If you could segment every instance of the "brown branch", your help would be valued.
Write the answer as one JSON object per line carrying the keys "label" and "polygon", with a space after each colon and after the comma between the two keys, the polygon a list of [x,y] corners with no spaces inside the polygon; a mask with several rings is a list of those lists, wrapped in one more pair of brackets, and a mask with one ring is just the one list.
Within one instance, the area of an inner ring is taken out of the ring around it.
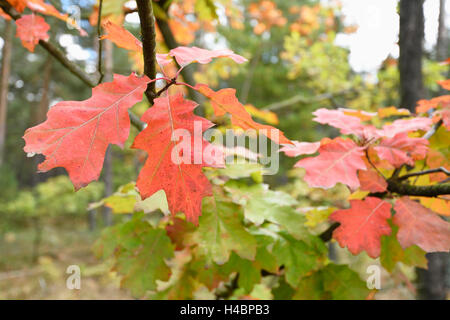
{"label": "brown branch", "polygon": [[[407,174],[403,176],[399,176],[404,165],[396,169],[395,169],[390,178],[386,180],[388,184],[387,190],[390,192],[399,194],[400,195],[412,196],[435,197],[442,195],[446,195],[450,194],[450,183],[443,183],[434,185],[426,186],[417,186],[406,183],[400,182],[410,177],[433,173],[438,172],[443,172],[448,174],[448,170],[443,168],[433,169]],[[438,129],[442,124],[442,119],[433,125],[433,127],[422,137],[428,140],[435,134]],[[375,193],[371,196],[383,197],[387,194],[385,193]]]}
{"label": "brown branch", "polygon": [[[153,12],[152,0],[136,0],[138,12],[140,20],[142,40],[143,47],[144,65],[144,74],[151,79],[156,79],[156,41],[155,20]],[[147,86],[146,95],[151,104],[153,104],[153,101],[156,96],[155,83],[154,81]]]}
{"label": "brown branch", "polygon": [[103,44],[101,39],[101,22],[102,14],[103,0],[100,0],[99,3],[98,15],[97,24],[97,28],[98,48],[98,58],[97,67],[99,75],[98,84],[102,82],[104,77],[104,74],[102,70],[102,60]]}
{"label": "brown branch", "polygon": [[388,180],[388,185],[387,190],[393,193],[396,193],[400,195],[416,196],[429,197],[436,197],[442,195],[446,195],[450,194],[450,183],[439,184],[427,186],[417,186],[404,183],[401,183],[397,180]]}
{"label": "brown branch", "polygon": [[[98,81],[94,80],[77,65],[71,61],[67,59],[63,52],[49,42],[43,41],[39,41],[39,45],[43,48],[49,53],[74,75],[83,82],[83,83],[92,88],[96,86]],[[15,20],[20,19],[21,15],[5,0],[0,0],[0,7],[4,12],[10,16]],[[142,130],[145,128],[146,124],[139,120],[139,118],[129,110],[128,111],[130,118],[131,122],[138,130]]]}
{"label": "brown branch", "polygon": [[449,176],[450,176],[450,171],[443,167],[438,167],[440,168],[437,168],[426,170],[423,171],[410,173],[402,176],[397,179],[400,180],[405,180],[411,177],[419,176],[424,175],[436,173],[444,173]]}
{"label": "brown branch", "polygon": [[327,242],[331,240],[332,238],[333,231],[339,227],[341,223],[337,222],[332,224],[326,230],[319,235],[319,237],[322,241]]}
{"label": "brown branch", "polygon": [[[169,50],[177,48],[179,45],[174,36],[167,21],[163,19],[156,17],[156,21],[159,29],[163,37],[165,43]],[[191,68],[187,67],[182,69],[181,74],[185,82],[191,85],[195,85],[194,74]],[[188,86],[188,91],[190,98],[195,100],[201,105],[202,101],[204,101],[204,97],[196,91],[189,87]],[[168,3],[170,1],[164,0],[159,1],[159,6],[167,12],[169,8]]]}

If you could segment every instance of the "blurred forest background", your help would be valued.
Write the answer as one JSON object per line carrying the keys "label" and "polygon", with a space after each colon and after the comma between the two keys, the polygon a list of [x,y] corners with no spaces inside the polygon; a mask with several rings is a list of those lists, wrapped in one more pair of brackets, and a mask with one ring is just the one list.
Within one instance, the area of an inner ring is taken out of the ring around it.
{"label": "blurred forest background", "polygon": [[[215,10],[208,10],[192,1],[172,0],[169,13],[175,22],[171,28],[178,44],[208,48],[226,47],[250,59],[247,64],[237,65],[223,58],[204,69],[199,65],[189,66],[190,72],[197,81],[207,83],[216,88],[230,87],[238,89],[237,96],[260,121],[276,125],[292,140],[316,141],[325,136],[335,137],[338,133],[313,123],[311,113],[318,108],[351,108],[370,111],[397,105],[412,110],[418,98],[430,98],[440,93],[436,81],[448,77],[448,67],[441,64],[449,55],[449,20],[445,26],[445,0],[425,0],[436,2],[438,30],[435,45],[429,48],[423,46],[423,1],[411,0],[401,1],[419,4],[419,10],[405,6],[406,13],[399,20],[417,17],[413,52],[422,63],[421,74],[415,74],[405,85],[401,83],[398,56],[387,55],[375,72],[356,72],[349,61],[350,49],[338,44],[337,38],[357,32],[358,26],[345,20],[340,1],[298,0],[256,0],[214,1]],[[92,246],[104,227],[127,218],[126,214],[116,214],[108,207],[91,205],[109,196],[120,187],[136,178],[144,159],[141,153],[122,150],[115,146],[110,149],[101,179],[76,193],[62,168],[45,174],[37,173],[36,166],[43,159],[29,156],[23,152],[23,134],[26,129],[44,121],[49,107],[62,100],[84,100],[90,96],[90,90],[68,71],[38,46],[33,54],[23,48],[15,34],[14,23],[0,19],[2,75],[0,98],[0,250],[0,299],[33,299],[50,298],[97,299],[132,298],[128,292],[119,288],[119,280],[106,261],[98,261],[92,253]],[[67,53],[70,58],[91,74],[96,70],[98,42],[95,27],[91,25],[93,0],[71,1],[49,1],[61,11],[71,12],[73,4],[80,8],[81,25],[90,35],[80,38],[75,30],[68,30],[64,22],[51,18],[51,39]],[[271,186],[288,191],[306,206],[341,203],[348,195],[338,187],[327,191],[309,189],[301,179],[295,178],[290,170],[295,160],[282,157],[279,175],[264,177]],[[397,299],[413,299],[418,295],[411,283],[416,280],[415,270],[406,267],[398,271],[393,281],[385,284],[378,298]],[[110,68],[109,73],[129,74],[133,62],[126,51],[105,43],[105,68]],[[80,265],[83,277],[81,290],[67,290],[65,283],[67,265]],[[364,254],[354,258],[333,244],[332,258],[350,262],[364,274]],[[125,27],[139,37],[139,26],[134,12],[125,17]],[[116,1],[133,11],[133,1]],[[168,52],[163,40],[158,43],[158,52]],[[402,96],[405,90],[410,90],[421,96]],[[418,79],[417,86],[424,86],[418,91],[413,79]],[[128,141],[132,141],[137,132],[133,131]],[[401,13],[399,1],[395,14]]]}

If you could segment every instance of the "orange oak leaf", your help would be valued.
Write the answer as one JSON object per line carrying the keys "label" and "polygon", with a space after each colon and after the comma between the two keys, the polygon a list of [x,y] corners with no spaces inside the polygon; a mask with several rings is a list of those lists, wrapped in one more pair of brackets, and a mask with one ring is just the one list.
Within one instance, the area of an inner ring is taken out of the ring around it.
{"label": "orange oak leaf", "polygon": [[450,90],[450,79],[448,79],[446,80],[439,81],[437,82],[443,89],[447,90]]}
{"label": "orange oak leaf", "polygon": [[356,255],[365,250],[371,258],[375,258],[380,255],[381,247],[381,236],[386,235],[390,235],[391,229],[387,220],[391,217],[391,204],[380,199],[372,197],[368,197],[363,200],[350,200],[351,209],[339,210],[330,215],[330,219],[341,224],[333,233],[333,238],[337,240],[341,247],[347,247],[352,254]]}
{"label": "orange oak leaf", "polygon": [[443,107],[450,107],[450,95],[443,95],[427,100],[423,99],[418,101],[417,103],[416,112],[418,113],[422,113],[426,112],[431,109],[435,109]]}
{"label": "orange oak leaf", "polygon": [[56,167],[65,167],[76,190],[99,178],[106,150],[109,144],[115,144],[122,147],[129,134],[130,122],[128,114],[128,109],[141,100],[148,84],[151,80],[147,77],[140,78],[132,74],[128,77],[115,74],[113,82],[100,84],[92,90],[92,97],[83,101],[67,101],[59,102],[48,111],[46,121],[39,125],[31,128],[25,132],[24,139],[26,143],[24,151],[30,154],[38,153],[46,156],[46,160],[37,167],[42,173]]}
{"label": "orange oak leaf", "polygon": [[427,252],[433,252],[450,251],[450,224],[441,218],[431,210],[412,200],[408,197],[402,197],[396,201],[394,207],[395,213],[393,221],[399,228],[397,239],[402,247],[406,248],[412,245],[416,245]]}
{"label": "orange oak leaf", "polygon": [[191,63],[196,62],[202,64],[206,64],[211,62],[213,58],[226,57],[230,58],[237,63],[243,63],[247,61],[247,59],[241,56],[236,54],[232,51],[228,49],[214,50],[209,50],[196,47],[187,47],[181,46],[174,49],[170,50],[169,55],[175,58],[178,64],[183,67]]}
{"label": "orange oak leaf", "polygon": [[377,153],[378,157],[383,160],[386,160],[395,167],[399,167],[405,164],[413,165],[415,160],[419,160],[424,158],[428,151],[428,140],[421,138],[412,138],[408,137],[407,133],[401,133],[391,138],[383,138],[378,146],[372,147]]}
{"label": "orange oak leaf", "polygon": [[231,120],[232,124],[245,130],[252,129],[259,131],[278,144],[293,144],[290,140],[285,137],[281,131],[269,125],[265,125],[255,122],[245,108],[244,105],[239,102],[236,96],[236,90],[231,88],[222,89],[216,92],[211,89],[205,84],[197,84],[194,88],[205,96],[210,99],[216,116],[222,116],[228,113],[231,115]]}
{"label": "orange oak leaf", "polygon": [[0,8],[0,16],[6,20],[11,20],[11,16],[10,16],[7,14]]}
{"label": "orange oak leaf", "polygon": [[[427,166],[431,169],[442,167],[448,170],[450,170],[450,159],[446,158],[440,151],[430,149],[428,153],[426,158],[426,162]],[[446,180],[447,176],[445,173],[434,173],[429,175],[429,179],[433,182]]]}
{"label": "orange oak leaf", "polygon": [[20,13],[22,13],[26,7],[27,5],[27,0],[7,0],[11,5],[13,7]]}
{"label": "orange oak leaf", "polygon": [[357,170],[366,170],[366,165],[363,160],[364,153],[363,148],[356,145],[352,140],[348,139],[336,138],[321,146],[318,151],[319,155],[315,157],[309,157],[301,160],[294,166],[303,168],[307,171],[304,178],[310,187],[330,188],[334,186],[339,182],[348,185],[351,189],[355,189],[359,187],[360,183],[357,176]]}
{"label": "orange oak leaf", "polygon": [[358,171],[358,176],[360,183],[360,189],[364,191],[368,191],[376,193],[377,192],[382,192],[386,191],[388,185],[385,179],[378,173],[374,170],[372,169],[368,169],[370,170],[366,170]]}
{"label": "orange oak leaf", "polygon": [[31,52],[34,52],[34,47],[38,44],[40,40],[47,41],[49,38],[48,31],[50,27],[45,21],[43,17],[32,14],[30,15],[23,15],[20,19],[16,20],[17,30],[16,36],[20,38],[24,47]]}
{"label": "orange oak leaf", "polygon": [[422,205],[433,210],[435,213],[446,216],[450,216],[450,196],[442,196],[438,198],[422,197],[417,197]]}
{"label": "orange oak leaf", "polygon": [[100,40],[106,39],[110,40],[118,46],[127,50],[142,52],[142,43],[136,37],[123,27],[119,26],[108,20],[104,21],[101,26],[109,33],[103,35]]}
{"label": "orange oak leaf", "polygon": [[[183,212],[186,216],[187,220],[196,224],[201,213],[201,205],[203,197],[211,195],[211,186],[201,169],[206,166],[216,166],[205,159],[205,153],[213,146],[203,139],[202,133],[214,125],[210,121],[195,115],[192,111],[198,106],[195,102],[183,99],[183,94],[179,93],[170,97],[166,96],[155,99],[154,104],[140,119],[149,125],[135,138],[132,148],[145,150],[149,155],[140,173],[136,184],[141,196],[145,199],[157,191],[163,189],[167,197],[169,208],[172,214]],[[180,136],[176,133],[186,133]],[[177,143],[177,136],[181,141]]]}

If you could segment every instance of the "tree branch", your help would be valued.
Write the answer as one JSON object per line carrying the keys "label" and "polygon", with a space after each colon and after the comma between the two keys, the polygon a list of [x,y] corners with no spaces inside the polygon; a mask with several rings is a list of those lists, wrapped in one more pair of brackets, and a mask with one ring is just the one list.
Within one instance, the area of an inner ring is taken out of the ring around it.
{"label": "tree branch", "polygon": [[[176,40],[173,34],[167,21],[163,19],[157,17],[156,20],[160,31],[163,37],[165,43],[169,50],[177,48],[179,45]],[[181,74],[185,82],[189,84],[194,85],[195,83],[193,70],[189,67],[182,69]],[[204,101],[204,97],[196,91],[188,87],[188,92],[190,97],[195,100],[200,104]],[[160,0],[159,3],[160,7],[165,9],[167,11],[169,6],[166,5],[169,3],[167,0]]]}
{"label": "tree branch", "polygon": [[398,182],[398,180],[388,180],[388,185],[387,190],[393,193],[396,193],[402,195],[415,196],[432,197],[436,197],[440,195],[446,195],[450,194],[450,183],[439,184],[427,186],[417,186]]}
{"label": "tree branch", "polygon": [[[77,65],[71,61],[67,59],[63,52],[49,42],[43,41],[39,41],[39,45],[43,48],[57,60],[67,69],[74,75],[82,81],[83,83],[92,88],[96,86],[98,81],[93,80],[90,76]],[[15,20],[20,19],[21,15],[5,0],[0,0],[0,7],[4,12],[10,16]],[[131,122],[138,130],[142,130],[145,128],[146,124],[140,121],[138,117],[129,110],[128,111],[130,118]]]}
{"label": "tree branch", "polygon": [[323,94],[310,98],[305,97],[303,94],[296,95],[292,97],[282,101],[267,105],[266,107],[262,108],[262,110],[273,111],[288,107],[296,103],[311,103],[334,98],[334,97],[344,95],[354,91],[354,89],[348,89],[335,93],[327,93]]}
{"label": "tree branch", "polygon": [[98,48],[98,58],[97,67],[99,75],[98,84],[102,82],[104,77],[104,74],[102,70],[102,63],[103,43],[101,39],[101,20],[102,14],[103,0],[100,0],[99,3],[98,15],[97,24],[97,28]]}
{"label": "tree branch", "polygon": [[450,176],[450,171],[443,167],[438,167],[440,168],[437,168],[426,170],[423,171],[410,173],[402,176],[397,179],[400,180],[405,180],[411,177],[419,176],[424,175],[435,173],[444,173],[449,176]]}
{"label": "tree branch", "polygon": [[327,242],[331,240],[332,238],[333,231],[339,227],[341,223],[337,222],[332,224],[326,230],[319,235],[322,241]]}
{"label": "tree branch", "polygon": [[[136,0],[138,12],[140,20],[142,38],[144,62],[144,74],[151,79],[156,79],[156,41],[155,20],[153,12],[152,0]],[[153,104],[153,101],[156,96],[155,83],[154,81],[147,86],[146,95],[151,104]]]}

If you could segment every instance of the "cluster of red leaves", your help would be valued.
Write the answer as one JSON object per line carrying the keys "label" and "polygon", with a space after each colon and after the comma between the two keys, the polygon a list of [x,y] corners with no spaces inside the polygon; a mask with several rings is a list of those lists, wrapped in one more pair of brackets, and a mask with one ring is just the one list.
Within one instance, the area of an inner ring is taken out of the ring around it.
{"label": "cluster of red leaves", "polygon": [[[68,15],[60,13],[55,7],[50,4],[45,3],[43,0],[6,0],[21,14],[27,7],[34,12],[28,15],[24,15],[16,21],[17,27],[17,32],[16,36],[20,38],[24,47],[31,52],[34,52],[34,48],[38,44],[40,40],[47,41],[49,38],[48,32],[50,27],[45,21],[43,17],[36,15],[35,12],[55,17],[68,23],[78,30],[82,36],[88,35],[85,31],[79,27],[73,19],[70,19]],[[10,18],[1,10],[2,16]]]}
{"label": "cluster of red leaves", "polygon": [[[148,84],[156,80],[132,74],[128,77],[116,75],[113,82],[102,84],[93,89],[91,99],[78,102],[71,101],[58,103],[50,109],[45,122],[26,131],[24,137],[26,144],[24,149],[28,154],[40,153],[45,155],[47,160],[38,166],[42,172],[57,167],[65,167],[76,189],[82,187],[99,178],[108,144],[122,146],[129,134],[130,121],[127,110],[141,100]],[[145,150],[149,156],[138,178],[137,185],[142,197],[146,198],[161,189],[165,191],[170,209],[173,214],[183,211],[189,221],[197,223],[200,215],[202,198],[211,194],[211,185],[202,172],[203,166],[219,166],[224,163],[220,158],[223,154],[204,141],[199,149],[194,140],[186,142],[190,145],[191,154],[180,156],[194,159],[200,153],[200,161],[173,161],[173,153],[177,154],[174,131],[181,128],[191,133],[195,138],[194,123],[201,123],[201,133],[214,125],[207,120],[194,115],[193,110],[197,106],[194,102],[185,100],[182,94],[170,95],[167,90],[162,97],[155,99],[154,104],[140,119],[149,125],[136,137],[132,147]],[[225,89],[215,92],[206,85],[198,84],[193,88],[210,99],[217,117],[230,113],[233,124],[244,129],[252,128],[258,130],[264,129],[268,137],[286,144],[291,143],[283,134],[273,127],[254,122],[245,108],[238,100],[234,89]],[[166,54],[157,54],[157,61],[163,72],[165,66],[174,62],[173,57],[182,68],[193,62],[204,64],[211,62],[213,58],[228,57],[241,64],[247,60],[229,50],[209,50],[192,47],[179,47]],[[107,21],[104,26],[108,33],[105,37],[123,48],[138,52],[142,51],[142,44],[128,31]],[[165,75],[165,81],[174,81]],[[209,148],[209,153],[205,153],[205,148]]]}
{"label": "cluster of red leaves", "polygon": [[[433,111],[431,119],[426,115],[405,119],[398,119],[380,128],[363,122],[371,120],[376,114],[346,109],[331,110],[321,109],[314,112],[316,122],[333,126],[349,138],[324,139],[316,143],[298,142],[285,146],[280,150],[289,156],[310,155],[318,152],[318,155],[301,159],[295,166],[306,169],[304,179],[311,187],[330,188],[339,183],[346,185],[353,191],[357,189],[374,193],[387,192],[388,182],[378,169],[389,170],[400,168],[404,165],[414,166],[416,161],[426,159],[426,163],[431,167],[442,166],[442,159],[436,156],[434,151],[428,149],[429,142],[425,138],[411,136],[415,131],[429,131],[434,123],[441,120],[448,129],[449,96],[442,96],[428,101],[423,100],[418,103],[417,112],[421,113]],[[355,255],[364,250],[373,258],[379,257],[381,248],[381,236],[392,234],[388,220],[392,218],[394,224],[399,227],[397,238],[403,249],[415,244],[427,252],[442,251],[450,251],[450,224],[429,209],[407,197],[397,199],[393,208],[395,215],[391,215],[391,204],[384,200],[370,196],[362,200],[350,200],[350,208],[334,212],[329,218],[333,221],[339,222],[340,226],[334,231],[333,236],[342,247],[346,247]],[[380,118],[393,114],[398,115],[409,115],[409,112],[387,108],[378,114]],[[447,82],[441,82],[444,88]]]}
{"label": "cluster of red leaves", "polygon": [[[157,54],[156,59],[166,81],[172,84],[189,86],[209,99],[216,116],[230,115],[232,124],[241,128],[259,130],[276,142],[285,145],[282,149],[288,156],[317,155],[300,160],[295,166],[306,169],[305,180],[311,187],[331,188],[340,182],[354,191],[358,188],[372,192],[386,192],[388,184],[377,168],[392,169],[412,164],[430,154],[427,139],[409,136],[412,132],[429,130],[434,122],[441,121],[449,129],[449,95],[419,102],[418,113],[433,112],[433,117],[421,116],[397,120],[380,128],[367,123],[375,114],[346,109],[331,110],[321,109],[314,112],[316,122],[333,126],[352,138],[324,139],[316,143],[292,142],[275,128],[257,123],[238,100],[234,89],[227,88],[216,92],[203,83],[192,86],[176,81],[180,70],[171,78],[164,71],[170,65],[175,66],[173,59],[183,68],[194,62],[206,64],[215,58],[228,57],[240,64],[247,60],[229,50],[207,50],[194,47],[179,47],[164,54]],[[24,137],[26,144],[24,150],[31,155],[36,153],[45,154],[46,160],[38,166],[42,172],[57,167],[63,167],[67,170],[76,190],[99,178],[108,144],[123,146],[129,134],[130,124],[128,109],[141,100],[149,83],[157,80],[132,74],[128,77],[115,75],[113,82],[101,84],[93,89],[91,98],[84,101],[61,102],[52,107],[45,122],[26,131]],[[212,146],[204,140],[199,150],[194,141],[188,141],[192,153],[180,155],[194,160],[199,153],[203,161],[174,162],[172,156],[175,151],[174,131],[181,128],[193,134],[196,129],[194,122],[201,123],[200,134],[214,124],[193,114],[196,103],[184,99],[182,94],[170,95],[167,90],[141,118],[148,126],[134,139],[133,148],[145,150],[149,155],[136,184],[143,199],[161,189],[165,190],[171,213],[183,212],[189,221],[197,224],[200,215],[202,198],[211,194],[211,186],[202,172],[203,166],[219,166],[222,162],[213,151],[205,162],[205,149]],[[355,254],[365,250],[372,257],[379,257],[381,236],[391,234],[390,219],[399,227],[397,238],[403,248],[416,244],[427,252],[450,250],[450,225],[433,212],[407,197],[395,201],[393,219],[390,202],[370,196],[362,200],[351,200],[351,208],[334,212],[329,219],[341,223],[334,233],[335,240]],[[40,40],[48,40],[48,26],[42,18],[33,14],[18,20],[18,35],[31,51]],[[125,29],[107,21],[103,26],[108,33],[105,37],[120,47],[141,55],[142,43]],[[11,4],[21,13],[27,5],[32,10],[66,19],[53,8],[39,0],[9,0]],[[270,20],[269,25],[284,24],[269,0],[261,2],[271,10],[257,11]],[[440,83],[444,88],[448,88],[448,81]]]}

